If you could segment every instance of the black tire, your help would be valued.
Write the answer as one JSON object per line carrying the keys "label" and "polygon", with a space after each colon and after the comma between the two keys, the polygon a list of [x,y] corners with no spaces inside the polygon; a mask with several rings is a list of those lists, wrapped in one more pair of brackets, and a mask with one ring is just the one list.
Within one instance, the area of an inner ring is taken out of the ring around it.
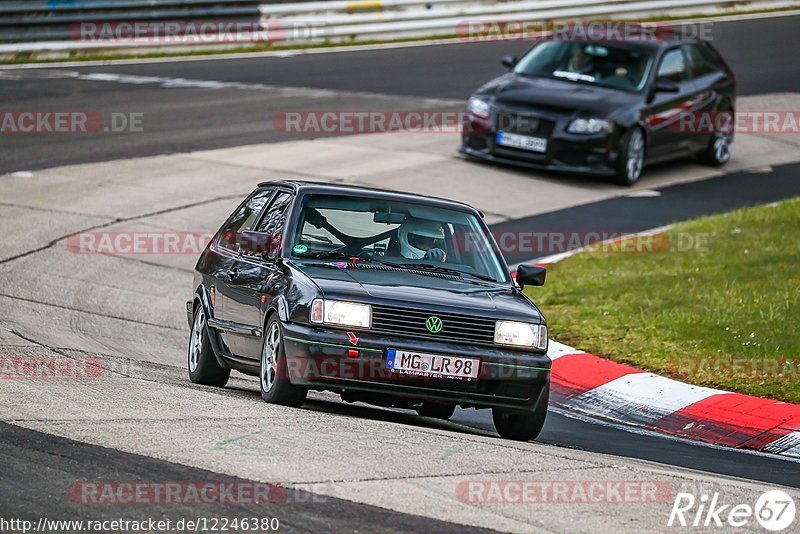
{"label": "black tire", "polygon": [[526,413],[512,412],[495,408],[492,411],[495,427],[498,433],[502,438],[519,441],[529,441],[535,439],[540,433],[544,425],[547,413],[547,408],[549,401],[549,383],[542,392],[534,410]]}
{"label": "black tire", "polygon": [[456,406],[452,404],[444,404],[428,402],[424,402],[421,406],[416,408],[416,412],[421,416],[447,420],[454,414]]}
{"label": "black tire", "polygon": [[716,115],[715,126],[715,130],[709,141],[709,143],[705,150],[697,154],[697,160],[702,163],[714,167],[720,167],[726,164],[730,160],[733,142],[733,110],[727,109]]}
{"label": "black tire", "polygon": [[[615,183],[625,186],[633,186],[640,178],[643,170],[645,157],[646,143],[644,132],[640,127],[633,127],[623,134],[620,140],[618,157],[616,165],[616,173],[614,179]],[[634,164],[634,158],[638,163]]]}
{"label": "black tire", "polygon": [[187,363],[190,379],[192,383],[218,387],[224,387],[228,382],[231,370],[223,368],[219,363],[214,353],[210,342],[207,322],[204,309],[201,304],[195,310],[188,348]]}
{"label": "black tire", "polygon": [[285,348],[283,338],[283,329],[278,319],[273,317],[268,323],[264,331],[260,363],[259,380],[262,399],[269,403],[295,407],[301,406],[306,399],[309,390],[292,385],[289,376],[285,353]]}

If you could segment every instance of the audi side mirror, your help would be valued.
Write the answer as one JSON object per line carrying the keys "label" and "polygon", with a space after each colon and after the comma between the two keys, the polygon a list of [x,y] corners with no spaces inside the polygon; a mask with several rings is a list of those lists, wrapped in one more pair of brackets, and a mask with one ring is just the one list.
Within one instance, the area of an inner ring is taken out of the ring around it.
{"label": "audi side mirror", "polygon": [[677,92],[680,90],[680,86],[675,82],[671,80],[667,79],[657,79],[654,86],[654,92]]}
{"label": "audi side mirror", "polygon": [[510,69],[514,67],[517,63],[519,59],[515,56],[511,55],[504,55],[501,59],[501,64],[506,67]]}

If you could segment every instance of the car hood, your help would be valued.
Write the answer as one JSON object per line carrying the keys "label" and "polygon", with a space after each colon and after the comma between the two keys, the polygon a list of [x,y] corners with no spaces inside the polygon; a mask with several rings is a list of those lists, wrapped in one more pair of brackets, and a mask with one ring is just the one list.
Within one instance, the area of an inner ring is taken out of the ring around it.
{"label": "car hood", "polygon": [[342,299],[412,308],[427,309],[494,318],[516,319],[531,322],[541,322],[541,316],[538,310],[524,295],[508,286],[497,286],[460,279],[416,274],[397,270],[338,268],[325,265],[305,264],[297,263],[293,265],[302,271],[316,283],[325,298]]}
{"label": "car hood", "polygon": [[491,81],[479,89],[474,95],[489,100],[498,108],[518,110],[528,108],[566,115],[598,116],[602,118],[613,115],[614,111],[628,106],[639,99],[640,95],[623,91],[554,79],[518,76],[512,72]]}

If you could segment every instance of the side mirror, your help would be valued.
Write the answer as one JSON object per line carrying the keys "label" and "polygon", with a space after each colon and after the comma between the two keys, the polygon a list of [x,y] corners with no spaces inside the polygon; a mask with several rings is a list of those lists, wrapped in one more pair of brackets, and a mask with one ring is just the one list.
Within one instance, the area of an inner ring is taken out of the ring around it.
{"label": "side mirror", "polygon": [[504,55],[501,59],[501,64],[509,69],[514,67],[517,63],[519,59],[515,56],[511,55]]}
{"label": "side mirror", "polygon": [[679,85],[675,82],[671,80],[667,79],[657,79],[654,86],[654,92],[678,92],[680,89]]}
{"label": "side mirror", "polygon": [[517,269],[516,278],[517,283],[522,287],[527,285],[538,286],[544,286],[547,271],[545,267],[534,265],[519,265]]}

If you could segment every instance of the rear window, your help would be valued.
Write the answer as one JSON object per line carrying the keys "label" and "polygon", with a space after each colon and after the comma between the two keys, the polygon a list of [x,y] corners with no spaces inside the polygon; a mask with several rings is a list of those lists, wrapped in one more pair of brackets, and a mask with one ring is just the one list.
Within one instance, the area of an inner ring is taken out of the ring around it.
{"label": "rear window", "polygon": [[693,77],[698,77],[717,72],[724,69],[724,65],[718,55],[708,46],[697,44],[687,45],[686,50],[690,63]]}

